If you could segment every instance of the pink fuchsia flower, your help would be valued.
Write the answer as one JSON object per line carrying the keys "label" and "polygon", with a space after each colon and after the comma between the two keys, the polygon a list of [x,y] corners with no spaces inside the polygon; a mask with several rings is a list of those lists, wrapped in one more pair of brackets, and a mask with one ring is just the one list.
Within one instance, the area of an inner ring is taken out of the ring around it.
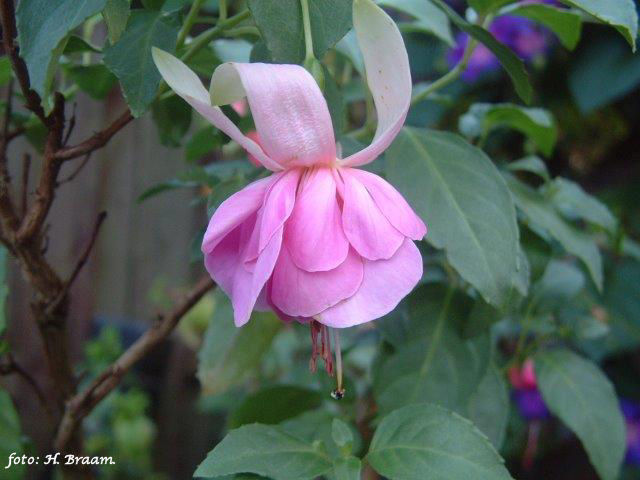
{"label": "pink fuchsia flower", "polygon": [[[209,94],[194,72],[167,52],[153,49],[154,60],[161,74],[172,89],[208,120],[238,143],[262,165],[275,173],[251,184],[225,201],[212,216],[202,244],[207,271],[232,300],[235,324],[240,327],[248,321],[253,309],[271,309],[284,319],[341,328],[368,322],[388,313],[409,293],[421,278],[423,267],[420,252],[412,241],[423,239],[427,228],[399,193],[381,177],[356,168],[372,161],[388,147],[403,125],[410,103],[412,86],[407,55],[402,38],[393,20],[370,0],[355,0],[353,11],[353,21],[365,61],[369,86],[375,100],[379,121],[372,145],[346,158],[338,158],[331,120],[325,99],[311,75],[299,65],[225,63],[213,73]],[[242,134],[217,106],[237,102],[246,95],[261,143]]]}

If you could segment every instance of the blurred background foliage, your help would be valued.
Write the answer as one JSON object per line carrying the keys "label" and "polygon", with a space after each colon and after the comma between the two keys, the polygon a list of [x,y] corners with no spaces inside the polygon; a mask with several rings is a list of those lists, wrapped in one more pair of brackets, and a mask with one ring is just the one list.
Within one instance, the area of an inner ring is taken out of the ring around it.
{"label": "blurred background foliage", "polygon": [[[99,405],[85,423],[87,455],[113,455],[117,464],[97,469],[99,478],[190,478],[200,462],[199,477],[254,478],[249,472],[271,478],[422,478],[420,462],[436,462],[425,452],[402,458],[397,444],[426,445],[469,455],[487,478],[606,480],[640,478],[640,167],[640,55],[632,50],[638,28],[632,0],[514,2],[495,0],[381,0],[401,29],[409,54],[414,84],[414,101],[405,127],[385,156],[367,167],[389,179],[425,220],[431,230],[421,245],[426,272],[418,288],[384,319],[342,332],[348,396],[339,403],[329,398],[334,379],[309,373],[310,339],[305,326],[283,324],[271,314],[256,313],[246,327],[235,329],[228,299],[219,291],[204,297],[182,321],[173,339],[126,377],[120,389]],[[197,219],[197,232],[171,232],[192,246],[179,257],[201,271],[200,245],[207,217],[226,197],[267,172],[251,163],[239,148],[163,87],[145,45],[153,45],[180,55],[205,81],[222,61],[266,61],[303,63],[304,45],[299,0],[198,1],[182,0],[84,1],[88,15],[70,25],[71,0],[65,0],[48,21],[65,23],[65,28],[42,36],[43,20],[22,0],[17,11],[21,46],[35,88],[47,102],[54,87],[78,102],[127,103],[134,116],[151,116],[153,128],[145,133],[169,149],[175,175],[129,193],[141,207],[182,190]],[[376,125],[351,22],[351,0],[310,0],[315,53],[323,66],[318,74],[344,156],[369,141]],[[90,382],[141,334],[141,324],[96,309],[79,356],[82,382]],[[18,412],[29,412],[21,396],[0,393],[0,453],[37,451],[26,426],[21,430]],[[11,115],[12,128],[23,129],[31,151],[42,150],[46,130],[36,117],[19,110]],[[161,309],[181,290],[159,274],[148,290],[145,302]],[[255,130],[246,103],[222,108],[245,133]],[[471,476],[453,460],[440,460],[447,479]],[[5,251],[1,253],[0,312],[6,311]],[[0,335],[9,327],[20,340],[21,326],[0,314]],[[7,57],[0,58],[0,86],[12,80]],[[401,438],[413,423],[425,426],[419,438]],[[49,471],[33,467],[30,478],[48,478]],[[13,469],[10,478],[22,478],[25,469]],[[257,453],[271,447],[273,454],[261,459]],[[4,337],[0,349],[11,350]],[[495,451],[506,460],[507,473]]]}

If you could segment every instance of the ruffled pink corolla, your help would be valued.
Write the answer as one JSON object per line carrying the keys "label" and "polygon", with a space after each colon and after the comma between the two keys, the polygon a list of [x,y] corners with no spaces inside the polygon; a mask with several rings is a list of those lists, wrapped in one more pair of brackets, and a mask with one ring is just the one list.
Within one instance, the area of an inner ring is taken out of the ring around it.
{"label": "ruffled pink corolla", "polygon": [[[421,278],[423,269],[421,254],[413,241],[423,239],[427,228],[399,193],[383,179],[371,173],[355,168],[372,161],[387,148],[403,125],[410,103],[412,85],[407,54],[402,38],[393,20],[370,0],[355,0],[353,21],[365,62],[368,82],[378,113],[378,125],[372,144],[350,157],[338,158],[331,120],[325,100],[312,76],[302,67],[293,65],[225,63],[215,70],[209,93],[194,73],[180,61],[166,52],[154,49],[154,60],[161,74],[172,89],[215,126],[227,134],[273,174],[251,184],[225,201],[212,216],[202,244],[206,267],[211,276],[232,300],[236,326],[242,326],[248,321],[253,309],[273,309],[282,319],[313,320],[325,326],[341,328],[368,322],[388,313],[409,293]],[[217,106],[235,103],[246,96],[261,144],[242,134]]]}

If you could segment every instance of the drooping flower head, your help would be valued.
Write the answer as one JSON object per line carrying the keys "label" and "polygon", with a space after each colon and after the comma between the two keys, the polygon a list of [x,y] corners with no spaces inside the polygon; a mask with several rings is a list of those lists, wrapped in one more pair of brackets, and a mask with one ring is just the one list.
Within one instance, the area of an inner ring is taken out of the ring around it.
{"label": "drooping flower head", "polygon": [[550,414],[539,390],[537,384],[533,360],[530,358],[525,361],[521,367],[513,367],[509,370],[508,374],[510,382],[513,388],[512,397],[521,415],[528,421],[533,421],[542,420],[548,418]]}
{"label": "drooping flower head", "polygon": [[[343,328],[371,321],[388,313],[410,292],[422,276],[422,258],[413,241],[423,239],[427,229],[399,193],[383,179],[371,173],[355,168],[372,161],[388,147],[403,125],[410,103],[412,86],[407,53],[401,35],[392,19],[370,0],[355,0],[353,11],[353,22],[366,65],[367,79],[378,113],[378,125],[372,144],[347,158],[337,158],[336,142],[326,101],[312,76],[299,65],[225,63],[214,70],[209,93],[195,74],[179,60],[164,51],[153,49],[154,61],[168,85],[210,122],[233,139],[273,174],[251,184],[225,201],[212,216],[202,244],[206,269],[232,301],[236,326],[242,326],[248,321],[253,309],[271,309],[283,319],[312,323],[312,334],[317,326]],[[224,115],[219,106],[233,103],[246,96],[261,143],[246,136]]]}
{"label": "drooping flower head", "polygon": [[621,399],[621,408],[625,419],[627,435],[627,448],[625,458],[625,463],[629,465],[640,467],[640,402],[634,401],[627,399]]}

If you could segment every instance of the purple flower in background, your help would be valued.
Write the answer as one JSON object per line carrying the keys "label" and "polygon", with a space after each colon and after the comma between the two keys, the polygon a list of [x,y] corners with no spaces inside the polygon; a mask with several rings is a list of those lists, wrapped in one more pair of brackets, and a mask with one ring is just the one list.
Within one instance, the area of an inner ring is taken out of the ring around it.
{"label": "purple flower in background", "polygon": [[[497,40],[514,50],[517,55],[526,61],[530,61],[540,56],[544,55],[552,41],[552,37],[549,31],[526,18],[505,15],[495,18],[488,28]],[[499,66],[499,61],[485,45],[479,44],[475,49],[469,61],[467,68],[462,76],[466,81],[473,82],[485,73],[496,70]],[[447,57],[449,63],[452,67],[461,60],[469,38],[466,33],[459,33],[456,38],[456,46],[449,50]],[[553,0],[533,0],[528,3],[554,3]]]}
{"label": "purple flower in background", "polygon": [[627,431],[627,448],[625,462],[630,465],[640,466],[640,403],[621,398],[621,406],[625,419]]}
{"label": "purple flower in background", "polygon": [[510,382],[513,388],[512,397],[521,415],[528,421],[532,421],[545,419],[549,417],[549,412],[545,404],[541,394],[537,387],[537,382],[535,374],[534,365],[532,359],[527,359],[524,363],[521,368],[514,367],[509,370],[509,376]]}

